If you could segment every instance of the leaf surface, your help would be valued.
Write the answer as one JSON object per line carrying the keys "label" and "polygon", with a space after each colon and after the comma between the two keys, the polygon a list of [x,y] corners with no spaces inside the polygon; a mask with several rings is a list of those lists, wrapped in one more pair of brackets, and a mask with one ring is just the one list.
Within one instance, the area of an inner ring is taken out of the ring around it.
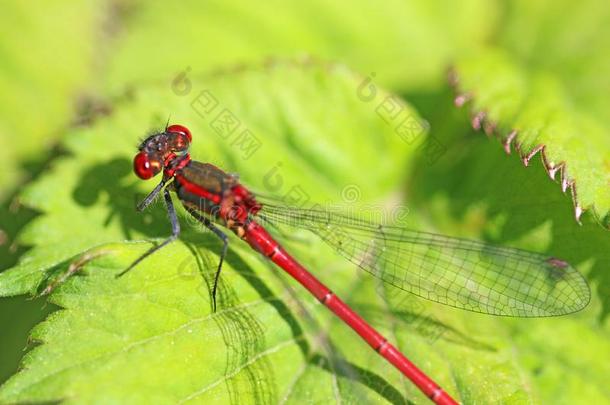
{"label": "leaf surface", "polygon": [[610,84],[606,71],[610,68],[610,58],[607,50],[610,46],[610,11],[605,2],[593,0],[577,3],[567,1],[515,2],[508,7],[506,22],[499,31],[496,47],[463,55],[456,64],[458,105],[467,99],[472,99],[473,125],[495,134],[504,142],[507,151],[516,149],[526,166],[535,157],[541,156],[546,170],[550,177],[560,184],[562,190],[571,192],[574,205],[574,215],[578,221],[584,210],[590,210],[603,225],[610,226],[610,143],[609,139],[610,126],[608,92]]}

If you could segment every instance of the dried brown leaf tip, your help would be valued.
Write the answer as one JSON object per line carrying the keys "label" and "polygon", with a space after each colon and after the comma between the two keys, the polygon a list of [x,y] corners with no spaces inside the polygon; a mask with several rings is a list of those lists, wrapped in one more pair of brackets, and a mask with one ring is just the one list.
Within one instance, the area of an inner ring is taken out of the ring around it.
{"label": "dried brown leaf tip", "polygon": [[465,94],[460,94],[455,97],[454,100],[454,105],[459,108],[460,108],[466,104],[467,102],[471,100],[471,95],[468,93],[463,93]]}
{"label": "dried brown leaf tip", "polygon": [[542,151],[545,147],[545,145],[541,144],[540,144],[535,147],[527,154],[523,157],[522,158],[523,163],[526,167],[528,166],[530,161],[538,152]]}
{"label": "dried brown leaf tip", "polygon": [[481,111],[475,114],[472,119],[471,122],[473,129],[477,130],[477,131],[481,129],[483,121],[484,121],[486,115],[485,112]]}
{"label": "dried brown leaf tip", "polygon": [[484,120],[483,123],[483,130],[488,137],[492,135],[496,132],[497,124],[496,122],[489,120]]}
{"label": "dried brown leaf tip", "polygon": [[516,137],[517,136],[517,132],[516,130],[512,130],[507,136],[503,142],[503,146],[506,153],[509,154],[511,153],[511,145],[513,141]]}
{"label": "dried brown leaf tip", "polygon": [[577,203],[576,203],[574,207],[574,212],[576,221],[580,224],[581,224],[580,218],[584,211],[581,206]]}

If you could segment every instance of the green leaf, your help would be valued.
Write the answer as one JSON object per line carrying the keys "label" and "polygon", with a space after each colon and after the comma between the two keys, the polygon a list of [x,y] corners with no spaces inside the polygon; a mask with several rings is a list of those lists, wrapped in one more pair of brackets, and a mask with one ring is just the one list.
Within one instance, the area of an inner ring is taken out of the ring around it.
{"label": "green leaf", "polygon": [[[397,170],[423,141],[423,132],[417,142],[408,145],[378,113],[388,95],[379,89],[375,100],[363,101],[357,91],[362,79],[339,65],[306,66],[284,63],[195,81],[189,95],[176,95],[170,85],[139,89],[121,103],[112,117],[67,135],[67,144],[72,156],[58,160],[50,171],[23,192],[23,202],[43,212],[24,232],[21,241],[34,246],[16,267],[0,274],[0,294],[5,295],[35,292],[38,285],[51,283],[71,267],[87,273],[87,277],[71,277],[52,297],[53,302],[65,308],[37,327],[31,338],[43,344],[28,353],[21,371],[0,388],[0,402],[64,399],[68,402],[127,399],[136,402],[249,398],[271,403],[285,397],[292,402],[302,402],[314,388],[320,401],[362,399],[404,401],[399,374],[325,311],[298,287],[295,297],[290,294],[293,284],[235,238],[223,273],[218,314],[210,314],[209,283],[216,266],[219,242],[184,219],[182,239],[155,255],[118,281],[113,277],[151,243],[119,243],[123,240],[167,236],[169,228],[163,209],[156,204],[146,216],[137,216],[133,204],[154,186],[137,180],[130,172],[130,161],[141,128],[163,125],[169,111],[173,121],[189,125],[194,135],[193,156],[240,173],[243,183],[281,195],[303,189],[313,201],[340,200],[343,187],[355,185],[363,202],[384,198],[404,174]],[[295,254],[313,268],[326,269],[322,276],[340,295],[350,298],[354,271],[328,249],[295,244]],[[441,382],[456,394],[456,388],[441,354],[432,350],[424,357],[427,339],[403,331],[397,334],[426,370],[434,369]],[[214,131],[215,116],[226,108],[241,122],[235,133],[224,137]],[[250,159],[234,140],[246,128],[262,143]],[[213,114],[201,114],[202,93],[219,101]],[[370,288],[367,295],[357,294],[365,307],[375,309],[377,294]],[[408,397],[420,403],[427,400],[410,385],[407,389]],[[401,101],[402,116],[418,120],[416,112]],[[297,317],[299,302],[314,316],[311,320]],[[170,370],[175,382],[163,385]],[[385,157],[382,161],[369,159],[371,155]],[[347,364],[341,353],[349,354]]]}
{"label": "green leaf", "polygon": [[[22,241],[34,246],[15,268],[0,274],[0,295],[34,292],[38,284],[52,282],[71,266],[86,275],[69,278],[50,298],[63,308],[34,330],[32,340],[40,344],[27,353],[22,370],[0,388],[0,402],[63,400],[67,402],[114,401],[147,402],[208,401],[286,402],[399,403],[409,401],[426,404],[428,399],[290,279],[232,236],[229,256],[222,274],[218,314],[212,314],[209,291],[221,243],[182,216],[182,237],[117,281],[112,277],[150,246],[149,239],[168,235],[170,229],[162,207],[155,204],[144,217],[136,215],[134,205],[155,185],[137,180],[130,172],[136,137],[145,128],[162,127],[170,111],[174,122],[182,122],[194,131],[193,157],[241,174],[242,183],[264,192],[283,195],[303,189],[312,201],[353,203],[350,190],[358,190],[358,203],[388,206],[397,183],[455,160],[450,151],[431,166],[429,148],[422,148],[423,137],[409,144],[378,113],[387,94],[377,87],[376,99],[366,102],[358,90],[363,80],[342,66],[282,64],[193,79],[190,93],[179,96],[171,85],[139,88],[118,103],[112,116],[66,135],[71,156],[56,161],[48,173],[23,192],[23,201],[42,212],[22,234]],[[534,373],[536,360],[545,359],[556,369],[551,350],[541,356],[542,341],[518,333],[523,324],[437,305],[378,286],[373,278],[363,277],[329,248],[299,232],[292,238],[282,238],[290,251],[448,391],[464,403],[520,403],[555,397],[537,385],[542,380]],[[241,122],[235,133],[222,138],[211,126],[217,113],[226,108]],[[263,144],[248,160],[235,142],[237,134],[247,127]],[[590,320],[591,312],[581,317],[542,321],[541,330],[550,331],[558,322],[571,324],[570,336]],[[587,398],[604,399],[600,381],[605,371],[602,364],[588,375],[596,382]],[[192,108],[193,100],[201,111],[202,93],[219,101],[214,113],[200,115]],[[427,219],[417,208],[407,218],[408,225],[421,228]],[[412,108],[404,104],[403,116],[419,117]],[[605,354],[606,341],[600,338],[595,347]],[[476,237],[478,228],[464,233]]]}
{"label": "green leaf", "polygon": [[[535,403],[610,403],[610,395],[606,381],[610,371],[609,363],[599,360],[610,353],[610,325],[607,320],[610,313],[610,271],[610,239],[607,230],[599,226],[592,216],[584,215],[579,225],[568,214],[572,208],[572,200],[553,183],[549,182],[541,161],[533,159],[529,167],[523,167],[521,160],[515,155],[506,155],[494,140],[472,132],[466,112],[451,107],[451,95],[447,94],[436,103],[445,107],[420,108],[421,113],[429,118],[436,138],[447,146],[447,153],[433,166],[427,165],[423,159],[417,159],[408,186],[412,211],[428,215],[429,221],[437,225],[441,232],[473,237],[478,235],[491,243],[502,245],[516,245],[532,251],[543,251],[552,256],[561,257],[587,275],[592,291],[592,301],[586,309],[576,315],[544,319],[496,319],[495,327],[483,332],[482,336],[503,334],[510,343],[513,359]],[[468,320],[467,325],[477,324],[477,318]],[[473,364],[472,360],[465,360],[465,365]]]}
{"label": "green leaf", "polygon": [[460,104],[467,99],[472,99],[473,125],[478,128],[481,117],[486,132],[496,134],[505,144],[506,149],[517,149],[526,166],[536,154],[542,156],[545,168],[551,177],[561,184],[562,190],[570,189],[574,204],[574,214],[578,221],[583,210],[591,210],[599,221],[610,227],[610,142],[608,137],[610,122],[607,112],[610,107],[606,90],[610,86],[608,75],[604,74],[610,67],[610,58],[607,50],[610,46],[610,11],[604,1],[588,1],[577,3],[566,1],[552,1],[536,2],[519,1],[511,4],[499,35],[498,47],[478,53],[465,55],[456,63],[456,76],[459,95],[456,101]]}
{"label": "green leaf", "polygon": [[136,2],[124,20],[130,26],[109,63],[108,86],[116,87],[126,82],[163,79],[169,81],[186,69],[193,71],[207,71],[237,64],[257,63],[262,57],[311,57],[343,62],[363,73],[375,73],[378,83],[396,90],[439,88],[450,61],[462,52],[483,43],[494,28],[497,4],[482,0],[469,0],[458,3],[445,0],[435,2],[390,0],[380,4],[366,1],[335,1],[330,4],[325,1],[273,1],[253,3],[245,0],[218,0],[204,2],[189,0],[170,4],[160,1]]}
{"label": "green leaf", "polygon": [[[161,128],[171,113],[172,121],[187,122],[200,137],[192,148],[192,155],[238,173],[244,182],[266,193],[282,195],[306,192],[304,197],[324,202],[331,195],[337,202],[345,185],[357,185],[360,198],[368,200],[379,195],[380,190],[391,190],[403,173],[394,172],[394,166],[406,154],[413,153],[423,138],[423,131],[417,142],[407,146],[393,126],[387,124],[380,115],[389,102],[403,109],[401,117],[417,118],[416,113],[402,102],[388,101],[388,94],[378,90],[374,100],[362,101],[357,92],[362,79],[339,65],[303,67],[286,62],[279,67],[254,68],[247,74],[233,74],[195,83],[189,94],[176,94],[170,86],[144,88],[132,96],[138,99],[116,113],[113,121],[103,121],[91,129],[76,129],[66,140],[67,148],[79,159],[63,159],[56,162],[52,174],[43,176],[20,196],[23,203],[40,211],[57,214],[36,218],[21,233],[21,243],[37,246],[25,260],[25,271],[9,272],[6,277],[18,274],[17,279],[0,287],[2,295],[20,294],[31,290],[40,282],[42,264],[59,263],[94,245],[145,236],[167,235],[166,227],[150,227],[150,216],[146,221],[131,214],[135,204],[152,187],[131,175],[131,160],[143,128]],[[386,176],[377,176],[362,170],[362,164],[372,153],[385,155],[386,159],[375,167]],[[217,119],[232,115],[239,123],[230,135],[216,133]],[[260,142],[254,153],[242,142],[245,131]],[[99,232],[92,232],[89,225],[92,216],[99,219]],[[285,85],[297,74],[303,75],[309,79]],[[203,103],[214,103],[214,111],[206,114]],[[356,113],[369,117],[363,122],[355,121]],[[341,115],[329,110],[327,105],[334,105]],[[70,234],[66,236],[65,227],[72,222]],[[359,143],[360,137],[367,140],[367,148]],[[275,80],[271,84],[262,79],[269,76]],[[338,89],[334,77],[343,79]],[[240,93],[233,90],[236,82],[241,88]],[[66,201],[76,202],[66,206]]]}
{"label": "green leaf", "polygon": [[70,121],[73,115],[72,109],[75,97],[90,77],[94,51],[92,45],[96,33],[95,29],[99,8],[94,2],[78,1],[41,2],[35,5],[12,1],[3,4],[0,20],[1,32],[0,41],[0,138],[2,145],[0,149],[0,159],[3,163],[3,169],[0,173],[0,200],[4,200],[13,187],[23,180],[25,173],[33,163],[42,160],[52,145],[59,129]]}
{"label": "green leaf", "polygon": [[[521,2],[507,6],[508,21],[497,20],[494,2],[394,2],[372,5],[361,2],[286,4],[279,2],[253,5],[242,1],[173,3],[128,1],[113,3],[111,24],[103,26],[118,34],[114,52],[99,52],[111,73],[88,85],[122,90],[126,81],[139,81],[132,93],[117,101],[112,116],[65,134],[69,157],[58,159],[22,195],[27,205],[43,213],[21,234],[21,243],[33,246],[14,269],[0,274],[0,296],[32,293],[70,269],[81,269],[50,297],[63,308],[36,328],[22,370],[0,388],[0,401],[131,402],[255,402],[428,403],[426,398],[282,273],[272,268],[234,237],[221,280],[218,314],[210,311],[209,288],[221,244],[182,215],[183,233],[179,240],[117,282],[113,276],[170,229],[162,207],[156,204],[146,215],[135,215],[134,204],[154,186],[132,176],[130,161],[143,128],[162,127],[168,117],[188,125],[195,133],[194,157],[240,173],[244,183],[261,191],[295,196],[304,190],[312,201],[352,203],[353,190],[359,203],[389,206],[397,184],[408,184],[409,226],[429,230],[431,222],[442,231],[545,252],[565,258],[587,274],[595,292],[590,308],[576,316],[539,320],[502,319],[464,312],[386,291],[304,233],[281,238],[295,256],[399,346],[404,353],[463,403],[610,403],[607,383],[610,334],[605,320],[610,312],[608,236],[585,215],[582,228],[569,219],[571,203],[545,179],[539,161],[526,171],[484,139],[451,138],[465,129],[441,107],[445,101],[428,91],[439,87],[445,64],[458,55],[477,58],[458,62],[459,84],[475,96],[473,105],[505,134],[521,121],[526,129],[520,133],[523,153],[536,148],[537,135],[548,142],[547,157],[571,159],[566,180],[577,179],[580,208],[594,204],[599,217],[603,216],[608,171],[607,144],[598,140],[607,127],[607,55],[592,50],[607,48],[606,11],[581,3]],[[0,131],[6,167],[0,186],[17,184],[17,165],[37,154],[44,138],[68,122],[66,102],[85,79],[90,57],[90,28],[100,27],[90,4],[61,9],[64,18],[44,19],[52,6],[32,7],[32,22],[8,11],[0,53],[10,48],[0,67],[19,59],[18,68],[4,76],[18,87],[7,87],[1,121],[15,123],[20,132]],[[416,143],[404,143],[393,122],[386,124],[376,111],[385,93],[367,102],[369,83],[340,66],[321,67],[308,56],[293,64],[270,59],[266,69],[253,69],[249,64],[264,55],[310,54],[344,61],[366,73],[376,72],[373,83],[417,93],[446,114],[434,115],[423,109],[443,159]],[[241,121],[238,132],[222,139],[210,126],[215,115],[198,116],[190,103],[206,89]],[[235,138],[247,128],[264,143],[250,159]],[[470,52],[489,37],[492,27],[500,27],[497,49],[479,54]],[[23,109],[37,96],[37,109],[24,120]],[[226,69],[215,76],[198,77],[196,71],[214,71],[220,64]],[[27,59],[51,51],[53,58]],[[50,64],[59,53],[63,64]],[[186,79],[176,76],[190,66]],[[11,110],[14,97],[22,108]],[[23,37],[30,53],[20,49]]]}

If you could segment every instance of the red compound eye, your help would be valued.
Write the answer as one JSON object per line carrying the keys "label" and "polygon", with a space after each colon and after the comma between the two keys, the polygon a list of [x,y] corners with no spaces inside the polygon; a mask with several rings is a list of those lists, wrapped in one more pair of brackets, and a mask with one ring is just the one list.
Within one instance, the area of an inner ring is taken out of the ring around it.
{"label": "red compound eye", "polygon": [[188,139],[190,144],[191,141],[192,143],[192,136],[190,130],[182,125],[175,124],[167,127],[166,131],[169,132],[177,133],[181,133],[185,135]]}
{"label": "red compound eye", "polygon": [[135,174],[142,179],[146,180],[151,178],[160,172],[161,168],[159,162],[155,160],[150,160],[147,154],[143,152],[139,152],[134,158],[133,166]]}

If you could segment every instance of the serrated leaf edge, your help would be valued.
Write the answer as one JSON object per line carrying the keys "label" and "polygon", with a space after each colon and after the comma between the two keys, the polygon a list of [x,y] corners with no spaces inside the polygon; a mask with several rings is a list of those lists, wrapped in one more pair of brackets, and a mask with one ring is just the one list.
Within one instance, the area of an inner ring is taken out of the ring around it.
{"label": "serrated leaf edge", "polygon": [[[524,150],[522,142],[519,142],[519,132],[513,128],[505,137],[497,129],[497,123],[489,119],[485,110],[475,110],[472,106],[469,111],[471,118],[471,126],[476,131],[482,131],[489,137],[494,136],[501,141],[506,154],[511,154],[511,144],[518,154],[524,166],[528,167],[531,160],[535,155],[539,153],[544,167],[551,180],[555,182],[557,172],[560,172],[560,186],[563,193],[570,189],[574,218],[578,224],[582,225],[581,218],[582,214],[587,210],[591,210],[597,221],[606,229],[610,229],[610,211],[602,216],[595,208],[594,204],[586,208],[581,205],[578,199],[576,180],[569,178],[567,163],[563,161],[553,165],[547,157],[545,150],[547,146],[546,144],[538,144],[528,150]],[[472,102],[473,98],[472,93],[461,90],[459,86],[459,78],[455,69],[450,69],[448,75],[448,81],[454,92],[454,104],[457,108],[461,108]]]}

